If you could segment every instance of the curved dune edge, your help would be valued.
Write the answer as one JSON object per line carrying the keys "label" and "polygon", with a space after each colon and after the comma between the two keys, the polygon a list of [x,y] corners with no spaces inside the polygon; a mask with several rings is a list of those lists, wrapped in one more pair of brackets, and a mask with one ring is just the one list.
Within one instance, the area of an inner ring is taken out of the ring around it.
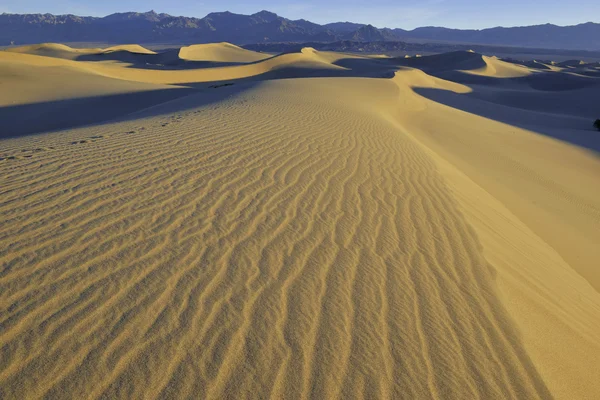
{"label": "curved dune edge", "polygon": [[51,56],[52,52],[68,52],[77,53],[98,52],[103,50],[99,48],[91,48],[79,49],[73,48],[67,45],[56,43],[42,43],[40,44],[30,45],[14,47],[10,47],[2,50],[3,51],[14,53],[21,53],[26,54]]}
{"label": "curved dune edge", "polygon": [[28,54],[49,57],[72,59],[72,58],[82,54],[101,54],[120,51],[128,52],[134,54],[140,54],[153,55],[157,53],[137,44],[121,45],[112,46],[107,48],[74,48],[63,44],[53,43],[45,43],[41,44],[6,48],[2,51],[13,53]]}
{"label": "curved dune edge", "polygon": [[291,53],[274,56],[253,64],[200,69],[176,70],[178,71],[125,68],[120,65],[97,63],[83,63],[70,60],[15,53],[11,54],[0,52],[0,61],[4,60],[14,63],[25,63],[29,65],[44,66],[67,66],[91,73],[122,80],[158,84],[182,85],[187,84],[248,78],[285,68],[299,68],[298,76],[302,76],[302,70],[317,69],[344,70],[341,66],[335,65],[331,62],[346,56],[326,52],[317,54],[313,53]]}
{"label": "curved dune edge", "polygon": [[155,52],[145,48],[142,46],[135,44],[131,44],[127,45],[122,45],[112,46],[101,50],[105,53],[110,52],[120,51],[124,51],[136,54],[158,54]]}
{"label": "curved dune edge", "polygon": [[[480,165],[479,157],[489,160],[495,157],[474,144],[471,154],[455,151],[459,146],[450,141],[471,140],[482,131],[490,131],[490,135],[481,139],[487,149],[499,149],[506,140],[505,131],[506,127],[499,123],[468,114],[456,115],[456,111],[430,101],[427,105],[428,123],[408,115],[405,108],[395,111],[393,119],[405,132],[409,132],[433,158],[450,186],[463,214],[477,233],[485,257],[498,273],[496,280],[501,300],[520,332],[527,352],[553,396],[557,398],[595,398],[600,392],[600,384],[597,380],[594,365],[600,354],[600,339],[596,333],[600,326],[600,294],[580,275],[541,236],[547,236],[549,227],[528,226],[507,207],[515,209],[522,207],[517,201],[529,202],[536,197],[520,197],[504,204],[493,196],[501,193],[498,184],[494,185],[484,174],[491,172]],[[551,148],[558,145],[565,161],[583,176],[600,167],[600,160],[593,154],[520,130],[519,135],[529,140],[515,141],[524,153],[531,153],[534,148],[541,154],[549,154],[548,158],[528,159],[530,169],[535,165],[547,170],[554,162]],[[401,98],[411,97],[407,87],[423,87],[423,80],[407,79],[402,71],[395,79],[401,89]],[[451,114],[461,130],[446,126],[445,132],[453,132],[450,138],[439,140],[442,136],[431,136],[431,127],[448,121]],[[584,233],[566,225],[561,225],[561,236],[573,236],[584,241],[597,234],[594,230]],[[571,204],[569,212],[561,205],[562,199],[558,198],[552,202],[552,207],[562,208],[573,224],[577,224],[575,214],[582,212],[580,205]],[[581,260],[593,264],[597,257],[593,243],[586,253],[577,254]],[[597,212],[593,207],[586,210],[593,226],[598,217]],[[508,183],[518,175],[517,170],[507,170],[504,179]],[[443,83],[446,90],[465,91],[462,87]],[[588,194],[591,199],[599,195],[597,190]],[[542,195],[547,200],[555,194],[548,192]],[[564,184],[568,182],[557,175],[558,181]],[[507,154],[515,154],[512,150],[502,149]],[[414,99],[413,103],[429,101]],[[554,220],[549,224],[561,224]],[[503,195],[502,200],[511,200]],[[471,169],[465,168],[471,162]]]}
{"label": "curved dune edge", "polygon": [[[0,216],[7,222],[0,226],[1,341],[4,363],[0,372],[0,398],[71,396],[75,398],[130,396],[237,398],[249,393],[263,398],[595,398],[600,396],[595,370],[600,353],[600,294],[576,272],[594,259],[595,209],[599,197],[597,156],[528,131],[442,105],[415,93],[421,87],[467,95],[471,87],[437,78],[415,68],[397,72],[393,79],[329,78],[264,81],[207,91],[225,94],[206,104],[207,92],[159,104],[128,118],[97,126],[2,141]],[[23,65],[60,70],[69,79],[96,79],[90,89],[114,85],[114,90],[147,90],[156,82],[252,76],[285,68],[346,70],[335,63],[348,56],[306,49],[251,65],[199,71],[148,71],[15,54],[12,59],[0,57],[11,73]],[[556,246],[556,236],[579,243],[578,253]],[[556,153],[569,168],[556,165]],[[140,74],[129,83],[130,70]]]}
{"label": "curved dune edge", "polygon": [[247,50],[229,43],[213,43],[209,44],[205,44],[186,46],[179,49],[179,58],[184,60],[195,61],[228,62],[229,63],[247,63],[256,62],[271,57],[270,55]]}
{"label": "curved dune edge", "polygon": [[448,162],[438,159],[440,169],[455,193],[462,211],[480,239],[485,257],[498,273],[496,281],[502,303],[519,332],[528,355],[553,397],[558,399],[581,398],[593,398],[600,394],[600,388],[594,368],[600,354],[600,342],[596,333],[600,324],[600,303],[598,293],[562,259],[560,255],[510,212],[506,207]]}
{"label": "curved dune edge", "polygon": [[493,57],[482,56],[483,61],[485,62],[485,66],[481,68],[472,70],[462,71],[463,72],[475,75],[492,77],[497,78],[516,78],[531,75],[531,70],[524,66],[507,63]]}

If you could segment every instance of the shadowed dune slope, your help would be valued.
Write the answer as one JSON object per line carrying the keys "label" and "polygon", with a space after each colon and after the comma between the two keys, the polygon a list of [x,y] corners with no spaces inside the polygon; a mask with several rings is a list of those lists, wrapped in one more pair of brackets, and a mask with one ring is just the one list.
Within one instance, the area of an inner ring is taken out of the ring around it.
{"label": "shadowed dune slope", "polygon": [[[117,117],[191,93],[193,89],[174,86],[121,80],[101,75],[80,66],[81,63],[69,62],[61,65],[62,59],[57,63],[45,64],[41,62],[28,63],[5,58],[0,53],[0,80],[2,89],[0,93],[0,120],[2,124],[0,131],[0,138],[11,137],[98,122]],[[43,61],[48,58],[25,56],[25,60]]]}
{"label": "shadowed dune slope", "polygon": [[390,59],[407,66],[421,69],[446,70],[473,70],[486,67],[486,64],[483,56],[477,53],[466,51],[457,51],[446,53],[421,57],[403,57],[394,59]]}
{"label": "shadowed dune slope", "polygon": [[[561,113],[546,105],[528,80],[536,71],[470,53],[439,58],[456,64],[439,67],[423,56],[421,70],[392,59],[372,59],[305,49],[240,66],[164,71],[0,52],[0,80],[19,95],[0,94],[2,123],[18,108],[24,121],[28,112],[63,103],[54,113],[65,119],[72,105],[79,113],[106,106],[81,95],[86,91],[101,96],[136,96],[134,104],[151,93],[178,93],[80,128],[60,130],[0,140],[0,398],[164,398],[501,399],[592,399],[600,397],[596,368],[600,352],[600,278],[596,267],[600,234],[600,159],[597,153],[558,136],[597,134],[582,124],[594,109]],[[594,99],[591,87],[551,92],[554,104],[568,104],[577,96]],[[481,83],[469,85],[436,77],[437,68],[459,78],[474,70]],[[512,91],[526,93],[538,107],[523,108]],[[547,71],[544,79],[560,78],[562,72]]]}
{"label": "shadowed dune slope", "polygon": [[136,54],[158,54],[137,44],[131,44],[129,45],[118,45],[103,49],[103,52],[107,53],[110,52],[121,51],[125,51]]}

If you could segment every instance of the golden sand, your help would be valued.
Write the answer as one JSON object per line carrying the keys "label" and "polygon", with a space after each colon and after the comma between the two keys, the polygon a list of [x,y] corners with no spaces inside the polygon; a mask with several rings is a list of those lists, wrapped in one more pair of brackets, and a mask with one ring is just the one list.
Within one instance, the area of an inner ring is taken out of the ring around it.
{"label": "golden sand", "polygon": [[235,66],[166,70],[136,67],[136,58],[149,55],[129,46],[129,62],[98,63],[64,55],[73,50],[59,46],[0,52],[0,180],[0,399],[40,398],[248,398],[599,399],[598,361],[600,357],[600,161],[590,127],[598,96],[598,78],[533,69],[468,52],[417,58],[370,58],[308,50],[263,59],[232,45],[218,44],[179,51],[195,60],[243,63]]}
{"label": "golden sand", "polygon": [[269,55],[244,49],[229,43],[217,43],[215,44],[205,44],[182,47],[179,52],[179,57],[184,60],[199,61],[221,62],[226,63],[248,63],[263,60],[270,57]]}

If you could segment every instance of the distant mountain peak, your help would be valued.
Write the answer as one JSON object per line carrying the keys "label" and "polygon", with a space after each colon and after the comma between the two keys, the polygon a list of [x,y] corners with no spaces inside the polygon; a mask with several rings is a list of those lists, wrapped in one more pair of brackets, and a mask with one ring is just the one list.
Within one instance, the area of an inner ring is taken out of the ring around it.
{"label": "distant mountain peak", "polygon": [[118,20],[122,21],[135,20],[144,20],[152,22],[160,21],[161,18],[168,17],[168,14],[158,14],[153,10],[146,12],[135,12],[115,13],[107,16],[101,19],[108,20],[116,21]]}
{"label": "distant mountain peak", "polygon": [[386,29],[382,30],[375,27],[372,25],[368,24],[363,26],[362,26],[355,31],[350,33],[346,35],[346,39],[356,41],[368,42],[381,41],[393,41],[398,39],[395,35],[390,29]]}
{"label": "distant mountain peak", "polygon": [[279,17],[277,14],[266,10],[262,10],[254,14],[251,15],[254,16],[259,16],[265,18],[270,18],[275,19]]}
{"label": "distant mountain peak", "polygon": [[373,32],[379,30],[376,27],[370,24],[368,24],[358,29],[361,31],[366,31]]}
{"label": "distant mountain peak", "polygon": [[224,16],[239,15],[229,11],[223,11],[221,12],[212,12],[208,14],[207,14],[205,18],[213,16]]}

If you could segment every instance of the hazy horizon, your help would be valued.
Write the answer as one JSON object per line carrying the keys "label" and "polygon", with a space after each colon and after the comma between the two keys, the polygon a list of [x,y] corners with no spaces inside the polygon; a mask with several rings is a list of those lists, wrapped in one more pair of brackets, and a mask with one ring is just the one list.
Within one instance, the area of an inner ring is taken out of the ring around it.
{"label": "hazy horizon", "polygon": [[[138,0],[107,0],[101,4],[87,0],[76,3],[70,0],[58,0],[50,4],[40,0],[24,0],[17,4],[12,1],[0,0],[0,12],[21,14],[32,13],[71,14],[82,16],[103,17],[114,13],[129,12],[147,12],[151,10],[172,15],[201,18],[212,12],[222,12],[227,11],[240,14],[253,14],[262,10],[267,10],[289,19],[302,19],[321,24],[346,21],[373,25],[377,27],[400,28],[408,30],[425,26],[437,26],[458,29],[481,29],[497,27],[511,27],[550,24],[565,26],[593,22],[589,16],[600,13],[600,3],[590,0],[579,1],[578,7],[565,7],[563,3],[556,0],[551,0],[542,8],[532,3],[523,3],[516,0],[508,0],[501,3],[484,0],[460,0],[451,4],[446,0],[429,0],[416,5],[410,2],[394,3],[386,0],[377,2],[367,7],[355,0],[342,2],[337,0],[324,5],[311,1],[301,3],[288,1],[279,2],[271,1],[231,2],[225,5],[212,1],[196,3],[189,0],[167,3],[155,0],[144,1]],[[516,14],[512,11],[518,7],[520,12]]]}

